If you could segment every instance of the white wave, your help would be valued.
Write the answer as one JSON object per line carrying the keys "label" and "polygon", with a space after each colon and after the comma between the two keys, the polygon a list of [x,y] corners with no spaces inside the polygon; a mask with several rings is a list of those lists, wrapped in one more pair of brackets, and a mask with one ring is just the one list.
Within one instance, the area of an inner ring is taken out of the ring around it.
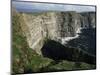
{"label": "white wave", "polygon": [[76,36],[72,37],[65,37],[61,39],[62,43],[63,44],[64,44],[68,41],[73,40],[71,39],[75,39],[79,37],[78,33]]}
{"label": "white wave", "polygon": [[75,39],[79,37],[79,33],[81,33],[81,29],[83,28],[79,28],[76,32],[76,35],[73,37],[65,37],[61,38],[61,43],[64,44],[68,41],[73,40],[71,39]]}

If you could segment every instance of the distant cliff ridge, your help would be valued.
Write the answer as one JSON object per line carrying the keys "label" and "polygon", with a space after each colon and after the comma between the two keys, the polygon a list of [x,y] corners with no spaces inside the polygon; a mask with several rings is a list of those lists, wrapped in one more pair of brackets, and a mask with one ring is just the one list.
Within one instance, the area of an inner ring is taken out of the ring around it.
{"label": "distant cliff ridge", "polygon": [[73,11],[69,11],[71,12],[50,12],[34,13],[19,13],[25,24],[22,24],[21,27],[23,31],[23,34],[26,36],[28,44],[29,44],[30,48],[35,49],[33,50],[37,50],[37,52],[40,53],[38,50],[40,50],[43,45],[44,41],[44,38],[46,38],[60,42],[62,42],[62,40],[60,39],[67,37],[75,37],[76,35],[76,39],[78,37],[77,34],[78,33],[82,32],[80,30],[84,28],[95,28],[95,14],[96,16],[95,12],[78,13]]}

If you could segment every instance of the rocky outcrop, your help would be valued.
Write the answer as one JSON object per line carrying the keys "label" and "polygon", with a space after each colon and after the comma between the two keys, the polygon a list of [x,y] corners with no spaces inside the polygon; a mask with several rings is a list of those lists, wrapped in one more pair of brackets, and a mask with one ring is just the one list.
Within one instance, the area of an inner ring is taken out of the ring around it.
{"label": "rocky outcrop", "polygon": [[[40,50],[43,45],[44,41],[44,38],[48,38],[51,39],[56,40],[56,39],[58,35],[57,25],[56,22],[57,24],[56,19],[56,13],[52,12],[48,13],[44,13],[32,14],[27,14],[23,13],[21,14],[23,17],[23,19],[26,24],[26,26],[23,27],[22,25],[22,27],[24,33],[24,34],[27,38],[27,42],[28,42],[30,47],[35,50],[39,53],[41,53],[37,50]],[[28,32],[24,31],[27,29],[23,29],[25,27],[28,29]]]}
{"label": "rocky outcrop", "polygon": [[25,24],[21,26],[22,30],[23,30],[23,34],[27,37],[27,41],[30,47],[31,48],[35,50],[39,53],[41,52],[37,50],[40,50],[42,47],[44,42],[44,38],[46,38],[57,41],[60,41],[61,38],[66,37],[74,37],[76,34],[78,30],[78,29],[83,28],[92,28],[90,27],[94,28],[95,26],[95,13],[93,12],[83,13],[79,13],[72,11],[68,12],[50,12],[34,13],[20,13]]}

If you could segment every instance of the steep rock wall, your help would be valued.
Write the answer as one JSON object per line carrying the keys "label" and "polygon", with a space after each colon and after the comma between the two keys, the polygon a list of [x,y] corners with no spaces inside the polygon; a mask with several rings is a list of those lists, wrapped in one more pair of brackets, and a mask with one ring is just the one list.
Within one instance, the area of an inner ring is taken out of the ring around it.
{"label": "steep rock wall", "polygon": [[[24,13],[20,14],[23,16],[24,23],[25,21],[26,26],[22,26],[23,31],[25,35],[27,38],[27,42],[28,42],[30,47],[35,50],[39,53],[41,52],[39,51],[43,45],[44,41],[44,38],[48,38],[51,39],[56,40],[56,39],[58,35],[57,30],[58,32],[57,28],[56,15],[54,12],[49,12],[51,13],[44,13],[40,14],[42,13],[34,14],[28,14]],[[24,27],[26,27],[26,29],[28,29],[27,33]]]}
{"label": "steep rock wall", "polygon": [[82,20],[81,18],[82,22],[80,23],[82,23],[82,27],[85,28],[95,28],[96,24],[96,13],[94,12],[83,12],[85,13],[80,13],[82,16]]}
{"label": "steep rock wall", "polygon": [[25,24],[21,26],[24,34],[27,38],[27,41],[30,47],[35,50],[37,51],[37,53],[41,54],[39,50],[40,50],[43,45],[44,41],[44,38],[48,38],[52,40],[59,41],[59,39],[60,39],[64,37],[71,37],[75,36],[79,28],[84,28],[95,27],[95,14],[93,13],[77,13],[73,11],[71,12],[51,12],[35,13],[21,13],[21,15]]}
{"label": "steep rock wall", "polygon": [[76,35],[77,31],[81,26],[81,22],[80,18],[81,18],[80,14],[78,14],[75,12],[61,12],[61,17],[59,17],[63,20],[62,21],[60,24],[61,28],[60,26],[61,30],[60,33],[61,31],[61,37],[72,37]]}

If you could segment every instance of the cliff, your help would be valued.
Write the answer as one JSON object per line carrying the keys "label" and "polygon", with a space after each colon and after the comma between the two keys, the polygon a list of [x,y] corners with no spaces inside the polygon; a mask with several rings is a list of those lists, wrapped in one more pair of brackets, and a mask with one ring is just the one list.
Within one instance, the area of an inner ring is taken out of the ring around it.
{"label": "cliff", "polygon": [[85,28],[95,28],[96,26],[96,19],[95,15],[96,17],[96,12],[83,12],[85,13],[80,13],[82,16],[82,27]]}
{"label": "cliff", "polygon": [[27,41],[30,47],[31,48],[38,51],[39,50],[40,50],[43,45],[44,41],[44,38],[49,38],[49,39],[57,41],[61,41],[61,38],[66,37],[72,37],[76,36],[77,33],[80,28],[88,28],[93,27],[91,28],[95,27],[95,13],[91,12],[85,13],[79,13],[72,11],[68,12],[50,12],[34,13],[20,13],[25,24],[22,24],[21,28],[22,28],[24,34],[27,38]]}
{"label": "cliff", "polygon": [[[65,37],[72,37],[76,36],[79,31],[78,30],[82,28],[94,28],[95,26],[95,13],[89,13],[86,15],[93,15],[90,17],[91,16],[86,16],[85,13],[69,12],[52,12],[34,13],[20,13],[15,11],[17,10],[13,10],[12,13],[12,39],[13,59],[12,57],[13,62],[13,66],[12,68],[14,73],[26,73],[41,72],[54,71],[69,70],[88,69],[95,69],[95,56],[88,55],[88,54],[82,51],[78,51],[80,50],[76,48],[65,47],[65,46],[61,44],[61,39]],[[78,45],[77,41],[76,41],[73,43]],[[43,56],[39,55],[42,51]],[[88,23],[91,23],[89,27],[88,24]],[[83,37],[82,37],[83,39],[81,39],[84,43]],[[47,41],[46,43],[46,39],[50,39]],[[91,19],[92,20],[87,20],[87,19]],[[85,34],[89,35],[87,33]],[[71,45],[73,42],[72,40],[72,42]],[[87,32],[89,31],[85,31]],[[85,22],[86,21],[88,22]],[[79,44],[80,46],[80,43]],[[60,60],[62,61],[59,61]]]}

